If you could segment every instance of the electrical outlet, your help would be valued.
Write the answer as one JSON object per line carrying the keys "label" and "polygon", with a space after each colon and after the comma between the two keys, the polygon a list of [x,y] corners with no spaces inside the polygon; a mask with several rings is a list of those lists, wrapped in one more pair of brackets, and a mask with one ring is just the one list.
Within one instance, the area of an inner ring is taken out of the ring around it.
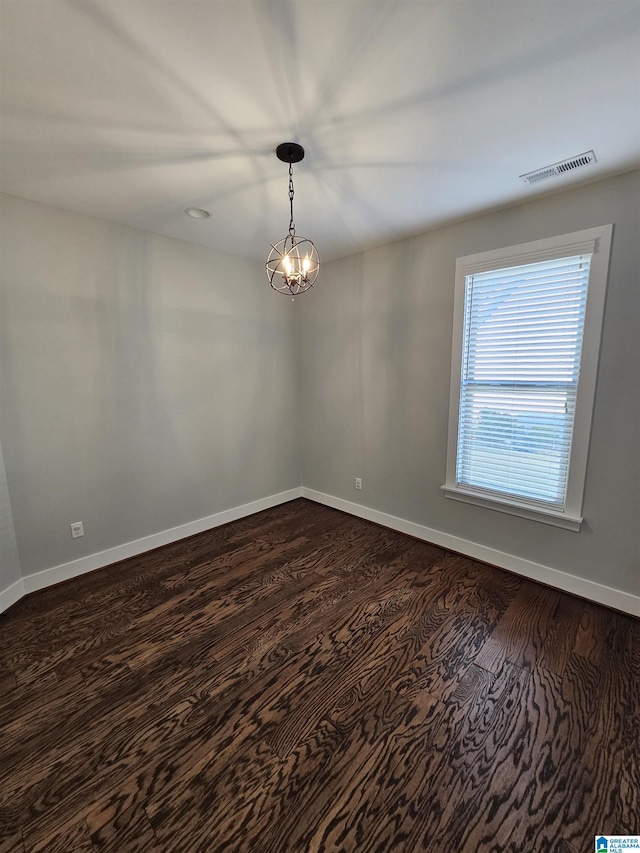
{"label": "electrical outlet", "polygon": [[361,490],[362,488],[362,479],[357,477],[356,479],[355,477],[355,487],[357,490]]}
{"label": "electrical outlet", "polygon": [[84,536],[83,524],[82,522],[70,523],[71,535],[73,539],[78,538]]}

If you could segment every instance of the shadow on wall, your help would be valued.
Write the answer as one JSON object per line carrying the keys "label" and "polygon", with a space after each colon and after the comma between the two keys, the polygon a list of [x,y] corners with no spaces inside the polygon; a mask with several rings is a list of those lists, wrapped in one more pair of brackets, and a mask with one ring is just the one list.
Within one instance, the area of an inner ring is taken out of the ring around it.
{"label": "shadow on wall", "polygon": [[2,447],[0,443],[0,593],[21,579],[20,561],[13,520],[13,516],[7,482]]}
{"label": "shadow on wall", "polygon": [[451,331],[442,321],[441,294],[443,283],[430,279],[419,239],[409,239],[374,250],[363,296],[365,301],[361,313],[361,325],[365,348],[364,405],[363,421],[370,425],[369,453],[376,459],[376,467],[384,483],[384,490],[405,512],[406,495],[423,492],[424,473],[414,460],[423,456],[424,442],[443,444],[443,477],[446,452],[446,433],[442,434],[442,412],[447,410],[448,400],[441,400],[441,371],[446,370]]}
{"label": "shadow on wall", "polygon": [[[101,397],[94,424],[100,444],[112,450],[110,465],[117,469],[120,500],[140,492],[140,482],[154,484],[154,499],[169,526],[176,517],[176,505],[189,520],[202,512],[202,500],[211,511],[244,502],[247,483],[258,478],[269,484],[282,461],[270,437],[276,428],[274,418],[285,402],[278,399],[280,386],[273,379],[280,357],[282,315],[261,311],[251,280],[228,274],[225,264],[249,266],[251,262],[234,260],[231,256],[212,256],[209,250],[171,243],[175,253],[169,261],[163,242],[154,236],[132,232],[123,243],[120,231],[109,250],[114,260],[113,292],[95,306],[107,315],[96,322],[102,337],[100,349],[107,356],[97,361],[94,385],[110,389]],[[262,298],[277,298],[264,281]],[[212,263],[209,274],[206,262],[216,259],[224,266],[218,269]],[[189,265],[194,252],[198,259],[192,270]],[[267,440],[261,442],[261,427]]]}
{"label": "shadow on wall", "polygon": [[[434,501],[433,516],[442,511],[440,486],[445,476],[453,296],[453,266],[450,280],[433,279],[426,261],[428,246],[423,237],[405,240],[331,263],[327,285],[316,294],[303,315],[305,342],[303,406],[307,432],[315,438],[305,449],[311,487],[354,500],[353,476],[362,476],[368,483],[364,503],[374,508],[380,496],[410,519],[416,512],[408,502],[410,495],[421,495],[424,501]],[[432,450],[426,455],[425,444]]]}

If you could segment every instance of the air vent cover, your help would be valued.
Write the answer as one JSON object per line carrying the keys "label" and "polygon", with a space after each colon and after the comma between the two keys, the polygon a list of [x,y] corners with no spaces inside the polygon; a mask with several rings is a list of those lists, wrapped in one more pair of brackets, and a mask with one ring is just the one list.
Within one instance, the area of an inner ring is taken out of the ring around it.
{"label": "air vent cover", "polygon": [[557,163],[520,176],[522,182],[533,184],[564,173],[593,164],[597,161],[593,150],[592,150]]}

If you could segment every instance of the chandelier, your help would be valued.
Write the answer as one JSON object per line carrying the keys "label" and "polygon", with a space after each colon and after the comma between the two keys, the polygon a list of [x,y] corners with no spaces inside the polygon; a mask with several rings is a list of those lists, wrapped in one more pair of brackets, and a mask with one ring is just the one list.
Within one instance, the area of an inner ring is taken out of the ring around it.
{"label": "chandelier", "polygon": [[276,150],[277,159],[289,164],[289,188],[290,216],[289,231],[286,237],[272,245],[266,263],[267,277],[272,288],[281,293],[289,294],[293,297],[304,292],[314,285],[319,269],[319,257],[316,247],[310,239],[296,235],[293,210],[294,197],[293,164],[301,161],[304,157],[304,149],[298,143],[288,142],[279,145]]}

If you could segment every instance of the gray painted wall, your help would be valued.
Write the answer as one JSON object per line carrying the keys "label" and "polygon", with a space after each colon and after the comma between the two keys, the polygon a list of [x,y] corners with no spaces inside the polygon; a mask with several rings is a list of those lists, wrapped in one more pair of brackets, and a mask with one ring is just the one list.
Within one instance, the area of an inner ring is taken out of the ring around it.
{"label": "gray painted wall", "polygon": [[21,579],[20,563],[14,527],[12,510],[6,477],[2,448],[0,444],[0,593]]}
{"label": "gray painted wall", "polygon": [[[2,245],[0,295],[0,424],[8,489],[0,475],[0,590],[25,575],[299,485],[301,466],[305,485],[466,539],[633,593],[640,594],[640,298],[639,293],[640,173],[636,172],[550,196],[324,265],[317,287],[293,304],[266,288],[261,265],[194,245],[0,195]],[[579,534],[445,499],[440,489],[445,472],[455,257],[610,222],[616,223],[584,507],[586,522]],[[86,537],[71,541],[68,523],[83,520]],[[363,477],[363,492],[354,491],[354,476]]]}
{"label": "gray painted wall", "polygon": [[[632,593],[640,594],[640,293],[639,289],[640,173],[633,172],[486,215],[324,265],[316,288],[300,300],[297,342],[301,357],[299,391],[304,485],[480,544]],[[446,499],[440,488],[445,479],[455,262],[456,257],[613,222],[615,226],[584,506],[585,521],[580,534]],[[363,492],[354,490],[354,477],[363,478]]]}
{"label": "gray painted wall", "polygon": [[[0,200],[2,242],[0,324],[0,430],[22,571],[26,575],[294,487],[299,486],[292,325],[292,302],[270,291],[260,264],[213,250],[6,196]],[[69,523],[83,520],[85,538],[71,540]],[[194,222],[194,228],[215,227],[215,222]]]}

